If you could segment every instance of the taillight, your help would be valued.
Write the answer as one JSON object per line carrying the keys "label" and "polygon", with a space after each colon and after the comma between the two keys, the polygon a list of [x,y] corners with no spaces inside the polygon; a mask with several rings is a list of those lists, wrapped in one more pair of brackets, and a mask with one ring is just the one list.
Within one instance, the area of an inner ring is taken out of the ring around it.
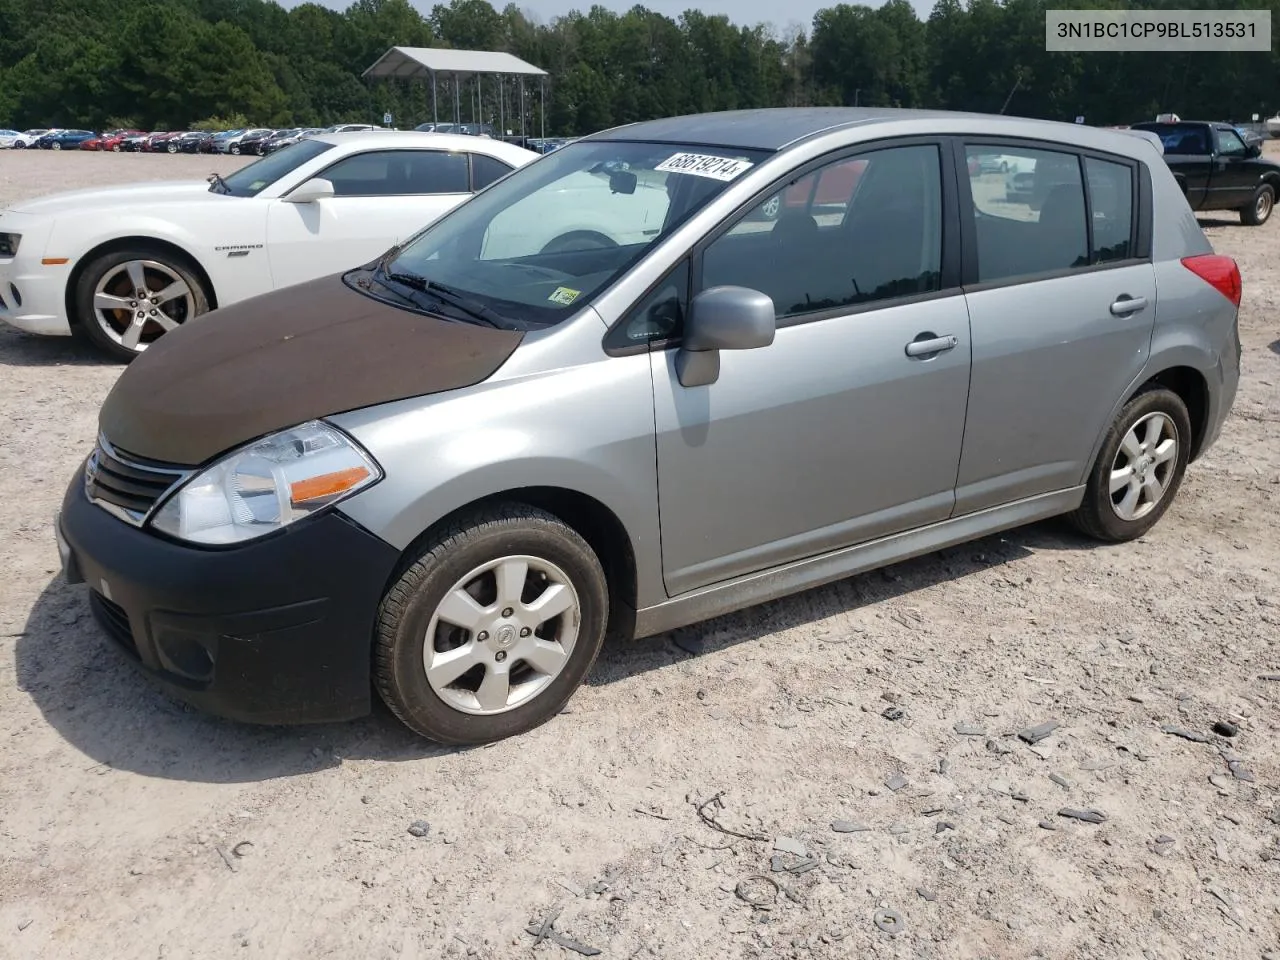
{"label": "taillight", "polygon": [[1231,257],[1214,254],[1201,254],[1180,259],[1183,265],[1220,292],[1238,308],[1241,302],[1242,290],[1242,283],[1238,265]]}

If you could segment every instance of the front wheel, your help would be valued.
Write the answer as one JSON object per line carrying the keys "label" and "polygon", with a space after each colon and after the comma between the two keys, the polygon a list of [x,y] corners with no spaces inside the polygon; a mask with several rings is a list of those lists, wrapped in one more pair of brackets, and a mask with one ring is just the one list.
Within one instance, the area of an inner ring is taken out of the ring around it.
{"label": "front wheel", "polygon": [[404,724],[427,739],[454,745],[487,743],[529,731],[557,714],[584,680],[601,647],[608,619],[608,590],[601,562],[581,536],[553,515],[527,505],[511,504],[481,511],[429,541],[385,595],[380,608],[374,655],[375,684],[382,699]]}
{"label": "front wheel", "polygon": [[92,260],[78,275],[75,291],[77,325],[99,349],[119,360],[130,361],[161,336],[191,318],[209,310],[209,297],[192,266],[181,258],[154,250],[130,248],[109,253]]}
{"label": "front wheel", "polygon": [[1249,204],[1241,209],[1241,219],[1244,224],[1254,226],[1260,226],[1268,220],[1274,207],[1275,197],[1275,189],[1269,184],[1263,184],[1257,188]]}
{"label": "front wheel", "polygon": [[230,153],[237,156],[241,154],[241,149],[239,145],[234,145],[230,147]]}
{"label": "front wheel", "polygon": [[54,151],[59,151],[63,148],[59,142],[54,142],[50,146]]}
{"label": "front wheel", "polygon": [[178,152],[178,148],[176,144],[170,144],[165,148],[169,154],[175,154]]}
{"label": "front wheel", "polygon": [[1139,393],[1125,406],[1108,432],[1088,480],[1082,503],[1070,519],[1086,535],[1108,542],[1132,541],[1148,532],[1167,510],[1180,487],[1188,461],[1192,434],[1188,411],[1180,396],[1165,388],[1152,388]]}

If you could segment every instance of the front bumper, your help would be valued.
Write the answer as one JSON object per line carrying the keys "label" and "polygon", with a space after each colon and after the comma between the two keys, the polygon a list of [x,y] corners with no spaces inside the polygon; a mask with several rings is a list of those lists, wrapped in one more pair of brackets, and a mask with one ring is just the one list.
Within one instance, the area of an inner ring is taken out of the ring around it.
{"label": "front bumper", "polygon": [[232,548],[209,550],[180,545],[124,523],[87,501],[80,470],[69,485],[57,523],[66,579],[89,585],[91,609],[100,626],[139,669],[172,696],[208,712],[234,720],[273,724],[339,721],[365,715],[371,707],[370,646],[382,593],[400,557],[395,549],[334,510],[302,521],[278,534]]}
{"label": "front bumper", "polygon": [[[39,335],[70,336],[71,330],[67,317],[65,295],[71,265],[42,265],[37,248],[43,249],[43,237],[24,235],[16,258],[0,260],[0,320],[20,330]],[[28,249],[38,252],[28,255]]]}

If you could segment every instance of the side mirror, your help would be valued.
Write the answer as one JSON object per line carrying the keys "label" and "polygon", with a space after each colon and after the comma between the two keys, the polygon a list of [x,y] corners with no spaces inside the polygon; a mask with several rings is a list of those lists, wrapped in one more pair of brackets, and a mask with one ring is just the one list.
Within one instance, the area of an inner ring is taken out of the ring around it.
{"label": "side mirror", "polygon": [[312,203],[325,198],[331,198],[336,194],[333,185],[329,180],[321,178],[314,178],[305,182],[283,198],[287,202],[299,204]]}
{"label": "side mirror", "polygon": [[1256,158],[1262,155],[1262,146],[1260,142],[1251,142],[1246,144],[1246,149],[1245,154],[1246,158]]}
{"label": "side mirror", "polygon": [[685,324],[682,346],[676,358],[677,374],[682,385],[688,387],[708,385],[719,378],[719,350],[755,349],[773,344],[776,331],[775,307],[771,298],[765,294],[748,288],[733,286],[719,286],[702,291],[691,302]]}

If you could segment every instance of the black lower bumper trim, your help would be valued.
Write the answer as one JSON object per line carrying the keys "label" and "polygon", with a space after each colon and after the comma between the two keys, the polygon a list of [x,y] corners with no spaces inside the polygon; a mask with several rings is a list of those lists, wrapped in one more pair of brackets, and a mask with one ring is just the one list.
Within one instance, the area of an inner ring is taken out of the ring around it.
{"label": "black lower bumper trim", "polygon": [[373,632],[381,595],[400,557],[395,549],[334,510],[300,522],[279,533],[229,549],[207,550],[177,544],[128,525],[88,502],[78,473],[65,495],[58,524],[71,554],[68,562],[90,587],[90,606],[97,622],[133,663],[171,695],[208,712],[235,720],[274,724],[338,721],[364,715],[371,707],[370,662]]}

